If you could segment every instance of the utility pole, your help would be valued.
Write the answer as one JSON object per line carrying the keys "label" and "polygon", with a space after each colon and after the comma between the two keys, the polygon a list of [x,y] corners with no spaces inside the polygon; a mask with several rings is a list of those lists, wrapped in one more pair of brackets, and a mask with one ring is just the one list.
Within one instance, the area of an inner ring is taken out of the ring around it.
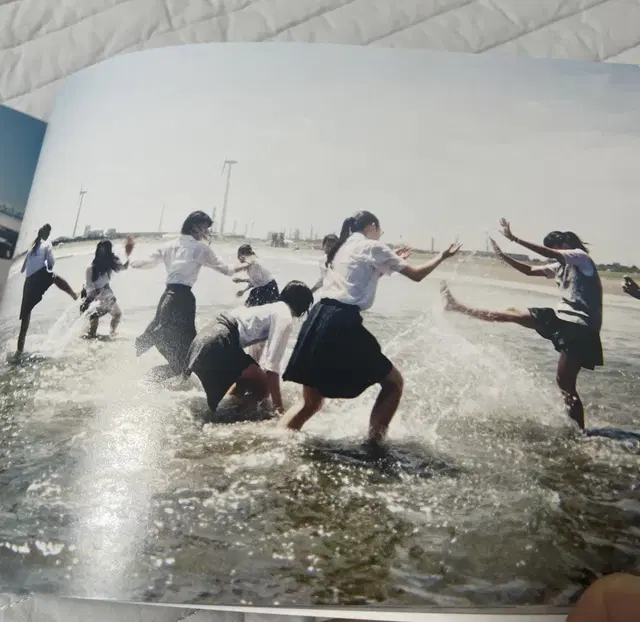
{"label": "utility pole", "polygon": [[163,203],[161,210],[160,220],[158,230],[159,233],[162,233],[163,221],[164,213],[165,209],[165,205]]}
{"label": "utility pole", "polygon": [[230,184],[231,172],[232,166],[238,162],[234,160],[226,159],[223,164],[222,170],[221,174],[223,174],[226,167],[227,175],[225,191],[222,212],[219,233],[221,237],[224,233],[224,229],[226,220],[227,210],[228,196]]}
{"label": "utility pole", "polygon": [[83,203],[84,197],[88,190],[84,190],[82,186],[79,193],[79,203],[75,222],[73,230],[73,234],[72,237],[75,238],[80,215]]}

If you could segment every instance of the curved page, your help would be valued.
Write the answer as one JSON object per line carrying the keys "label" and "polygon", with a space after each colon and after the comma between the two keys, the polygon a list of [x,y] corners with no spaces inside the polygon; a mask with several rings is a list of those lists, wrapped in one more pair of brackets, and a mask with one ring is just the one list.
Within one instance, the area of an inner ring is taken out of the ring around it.
{"label": "curved page", "polygon": [[26,275],[14,267],[1,308],[3,356],[0,378],[0,591],[29,591],[81,597],[196,605],[413,611],[546,611],[570,606],[599,575],[638,570],[640,341],[638,270],[640,71],[635,67],[335,46],[222,44],[168,48],[120,56],[71,77],[61,91],[49,126],[17,251],[38,247]]}

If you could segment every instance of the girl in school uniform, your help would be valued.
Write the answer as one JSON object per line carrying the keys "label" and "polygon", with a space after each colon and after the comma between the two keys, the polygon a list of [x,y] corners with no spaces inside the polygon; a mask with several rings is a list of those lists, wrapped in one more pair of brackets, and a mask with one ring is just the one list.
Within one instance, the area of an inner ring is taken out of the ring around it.
{"label": "girl in school uniform", "polygon": [[[298,281],[291,281],[284,287],[278,301],[254,307],[242,307],[220,315],[215,323],[196,337],[189,348],[184,376],[188,378],[193,372],[200,380],[206,393],[209,409],[215,413],[219,403],[232,386],[236,385],[233,395],[246,397],[245,407],[254,407],[269,395],[277,412],[283,412],[283,406],[280,387],[280,373],[289,338],[293,330],[294,320],[307,312],[313,301],[313,295],[306,285]],[[259,343],[264,344],[262,357],[258,362],[246,353],[244,348]]]}
{"label": "girl in school uniform", "polygon": [[203,211],[194,211],[186,218],[182,226],[180,239],[160,249],[147,259],[130,261],[130,268],[151,268],[163,262],[167,272],[166,287],[159,301],[155,316],[144,332],[136,340],[136,352],[139,357],[154,346],[167,361],[168,365],[164,371],[164,376],[177,375],[183,371],[187,353],[190,345],[196,335],[195,319],[196,313],[196,300],[192,292],[192,288],[198,278],[201,267],[207,267],[230,277],[234,272],[234,268],[218,258],[210,246],[202,241],[207,237],[213,220]]}
{"label": "girl in school uniform", "polygon": [[280,424],[292,430],[298,430],[321,409],[325,398],[354,399],[374,384],[379,384],[381,389],[370,416],[369,439],[374,444],[382,441],[399,404],[403,388],[403,378],[391,361],[385,357],[376,338],[364,327],[361,313],[373,305],[379,278],[397,272],[415,282],[420,282],[445,260],[458,252],[460,245],[452,245],[430,262],[414,267],[406,262],[411,250],[404,248],[394,251],[387,245],[379,241],[382,232],[378,218],[368,211],[361,211],[344,221],[338,241],[329,252],[328,263],[331,268],[327,273],[323,288],[323,297],[311,310],[301,329],[291,357],[283,376],[284,380],[303,385],[303,400],[287,411]]}
{"label": "girl in school uniform", "polygon": [[90,325],[87,337],[96,338],[100,318],[106,315],[111,315],[110,335],[114,336],[121,319],[122,313],[110,284],[111,274],[126,270],[129,265],[129,259],[134,247],[133,238],[129,236],[125,245],[126,262],[124,264],[113,252],[112,242],[108,240],[101,240],[97,245],[94,258],[86,270],[86,282],[82,292],[83,301],[80,306],[80,312],[85,313],[91,306]]}
{"label": "girl in school uniform", "polygon": [[24,260],[21,270],[26,276],[23,291],[22,301],[19,319],[21,324],[17,347],[17,354],[21,354],[24,350],[25,341],[30,322],[31,314],[36,305],[42,300],[45,293],[54,284],[76,301],[78,296],[64,279],[53,272],[55,261],[50,240],[51,226],[46,223],[39,231]]}
{"label": "girl in school uniform", "polygon": [[592,370],[603,365],[603,354],[600,333],[602,322],[603,292],[598,271],[585,246],[575,233],[554,231],[548,234],[540,245],[522,240],[512,234],[509,222],[502,218],[500,222],[503,235],[508,239],[550,260],[549,264],[541,266],[531,266],[509,257],[491,240],[495,252],[506,263],[527,276],[554,278],[562,294],[562,299],[556,308],[530,308],[526,310],[510,309],[498,312],[468,307],[457,300],[451,293],[446,283],[441,285],[446,310],[460,313],[489,322],[512,323],[534,330],[541,336],[550,341],[560,355],[557,370],[557,382],[564,398],[568,414],[576,423],[580,429],[584,429],[584,408],[576,387],[577,377],[582,368]]}
{"label": "girl in school uniform", "polygon": [[237,251],[237,258],[241,265],[240,267],[236,268],[236,272],[246,271],[247,278],[235,277],[231,280],[236,283],[246,283],[248,287],[237,292],[238,298],[248,291],[250,292],[245,302],[245,306],[250,307],[266,304],[278,301],[280,295],[277,283],[268,269],[260,263],[250,244],[242,244]]}
{"label": "girl in school uniform", "polygon": [[334,234],[328,234],[323,238],[322,247],[326,257],[320,262],[320,275],[318,280],[312,288],[313,293],[317,292],[322,287],[328,268],[328,258],[330,250],[338,241],[338,237]]}

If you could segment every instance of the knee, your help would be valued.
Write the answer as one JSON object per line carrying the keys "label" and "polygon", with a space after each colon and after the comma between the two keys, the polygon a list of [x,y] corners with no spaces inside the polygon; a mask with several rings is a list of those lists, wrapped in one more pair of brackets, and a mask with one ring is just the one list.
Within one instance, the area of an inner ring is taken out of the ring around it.
{"label": "knee", "polygon": [[403,377],[397,368],[393,367],[391,371],[385,378],[382,382],[381,385],[383,389],[395,393],[402,394],[404,386],[404,379]]}
{"label": "knee", "polygon": [[576,390],[575,384],[562,376],[559,373],[556,377],[556,381],[557,385],[562,392],[566,394],[574,394]]}

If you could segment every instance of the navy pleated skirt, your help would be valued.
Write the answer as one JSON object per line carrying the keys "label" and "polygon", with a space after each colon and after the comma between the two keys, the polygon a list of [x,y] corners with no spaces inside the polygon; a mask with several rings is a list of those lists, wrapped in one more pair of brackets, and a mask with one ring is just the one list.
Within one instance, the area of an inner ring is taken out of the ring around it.
{"label": "navy pleated skirt", "polygon": [[364,327],[360,309],[353,305],[348,305],[332,299],[323,298],[313,307],[302,326],[292,354],[283,376],[283,380],[314,388],[327,398],[351,399],[358,396],[371,386],[379,383],[391,372],[393,365],[383,353],[377,339]]}

